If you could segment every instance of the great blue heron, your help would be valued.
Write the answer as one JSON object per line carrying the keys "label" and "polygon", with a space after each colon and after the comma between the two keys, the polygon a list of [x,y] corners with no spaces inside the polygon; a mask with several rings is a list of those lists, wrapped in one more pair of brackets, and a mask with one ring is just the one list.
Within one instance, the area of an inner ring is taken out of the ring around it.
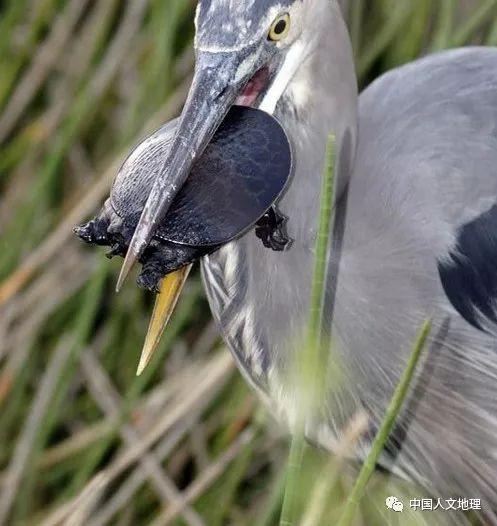
{"label": "great blue heron", "polygon": [[[123,277],[148,245],[195,162],[234,103],[254,106],[277,118],[293,146],[294,175],[276,209],[285,218],[291,246],[284,251],[267,248],[252,230],[202,259],[203,280],[214,316],[243,373],[282,418],[291,420],[295,407],[292,387],[286,374],[296,335],[307,319],[320,185],[328,134],[335,133],[338,149],[337,201],[348,195],[332,330],[345,381],[331,389],[325,415],[307,425],[307,437],[331,450],[352,415],[364,409],[377,427],[407,360],[417,329],[428,318],[434,318],[433,346],[416,386],[381,459],[382,466],[422,484],[435,495],[481,498],[488,519],[496,521],[497,504],[497,49],[465,48],[429,56],[383,75],[358,97],[355,70],[348,34],[336,0],[200,0],[196,16],[196,68],[192,87],[180,119],[141,144],[124,165],[119,176],[139,187],[143,174],[153,174],[153,187],[129,247]],[[174,289],[155,311],[167,318],[186,271],[168,277]],[[155,344],[164,320],[155,319],[148,344]],[[364,456],[370,445],[366,437],[357,447],[357,456]],[[331,252],[329,266],[337,263]]]}

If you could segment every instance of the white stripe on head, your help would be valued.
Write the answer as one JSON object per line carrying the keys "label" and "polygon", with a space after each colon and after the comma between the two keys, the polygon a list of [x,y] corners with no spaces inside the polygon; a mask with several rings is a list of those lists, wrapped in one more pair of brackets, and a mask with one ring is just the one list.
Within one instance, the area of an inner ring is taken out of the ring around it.
{"label": "white stripe on head", "polygon": [[283,94],[299,68],[304,58],[305,46],[300,42],[295,42],[288,51],[283,64],[259,106],[260,109],[270,114],[274,113],[277,104]]}

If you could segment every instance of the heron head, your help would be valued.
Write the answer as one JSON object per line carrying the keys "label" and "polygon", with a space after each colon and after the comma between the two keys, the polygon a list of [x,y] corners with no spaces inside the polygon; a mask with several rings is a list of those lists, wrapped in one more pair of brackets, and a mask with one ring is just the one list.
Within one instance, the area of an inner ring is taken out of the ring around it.
{"label": "heron head", "polygon": [[311,27],[320,13],[310,10],[305,0],[200,0],[195,18],[196,30],[195,44],[196,58],[194,78],[173,140],[168,155],[151,191],[131,242],[118,285],[119,287],[135,261],[142,254],[171,205],[174,198],[183,185],[195,161],[202,153],[233,104],[257,106],[272,114],[280,98],[314,42],[318,39],[318,33]]}

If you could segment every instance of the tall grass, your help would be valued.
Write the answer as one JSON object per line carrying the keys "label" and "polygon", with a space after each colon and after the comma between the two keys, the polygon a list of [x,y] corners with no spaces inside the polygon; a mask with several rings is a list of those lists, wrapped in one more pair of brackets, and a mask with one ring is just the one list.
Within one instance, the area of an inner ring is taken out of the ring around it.
{"label": "tall grass", "polygon": [[[134,374],[151,307],[151,298],[129,285],[118,297],[112,292],[120,262],[102,262],[102,254],[84,249],[72,238],[71,228],[98,209],[127,150],[147,133],[179,112],[191,79],[194,2],[183,0],[6,0],[0,8],[0,524],[277,524],[281,503],[287,440],[260,406],[220,344],[197,275],[191,279],[155,359],[140,379]],[[386,70],[426,52],[468,43],[497,44],[497,0],[348,0],[348,11],[362,87]],[[357,524],[385,524],[383,501],[392,481],[379,473],[372,479],[356,520]],[[327,524],[336,520],[354,479],[343,465],[332,489],[325,488]],[[299,494],[305,499],[329,457],[306,447]]]}
{"label": "tall grass", "polygon": [[336,146],[336,138],[332,133],[328,138],[325,167],[322,181],[318,227],[316,239],[313,276],[311,290],[308,326],[304,345],[293,359],[293,367],[289,380],[296,388],[296,415],[292,430],[292,437],[287,472],[287,478],[280,522],[280,526],[293,526],[297,516],[295,503],[297,498],[306,431],[306,422],[319,407],[320,400],[325,398],[328,373],[329,353],[329,345],[325,345],[323,334],[323,313],[328,256],[330,244],[330,237],[333,230],[334,213]]}

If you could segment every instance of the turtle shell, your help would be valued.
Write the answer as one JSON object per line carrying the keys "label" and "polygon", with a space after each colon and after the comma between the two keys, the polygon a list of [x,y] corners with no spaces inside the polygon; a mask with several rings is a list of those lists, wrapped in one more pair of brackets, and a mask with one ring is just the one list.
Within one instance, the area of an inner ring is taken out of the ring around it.
{"label": "turtle shell", "polygon": [[[158,227],[154,238],[177,244],[198,247],[205,247],[222,245],[241,235],[253,226],[282,194],[292,173],[292,151],[287,135],[277,120],[261,110],[242,106],[233,106],[203,153],[195,163],[187,180],[176,196],[170,209]],[[115,212],[122,220],[127,231],[135,228],[150,191],[162,168],[161,159],[165,158],[174,129],[174,124],[169,124],[148,139],[137,148],[141,166],[136,166],[133,152],[124,164],[113,186],[110,203]],[[144,148],[147,148],[147,161],[143,167]]]}

